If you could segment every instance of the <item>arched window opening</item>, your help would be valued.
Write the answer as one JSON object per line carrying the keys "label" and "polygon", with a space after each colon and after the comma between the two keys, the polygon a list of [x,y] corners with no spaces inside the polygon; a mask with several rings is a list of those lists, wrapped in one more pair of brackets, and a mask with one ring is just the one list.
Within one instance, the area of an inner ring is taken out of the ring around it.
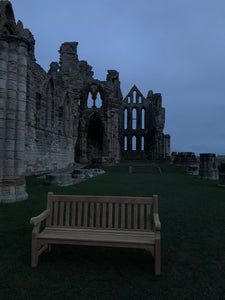
{"label": "arched window opening", "polygon": [[91,92],[90,91],[88,95],[87,106],[88,108],[92,108],[93,106],[93,101]]}
{"label": "arched window opening", "polygon": [[128,109],[125,109],[124,112],[124,129],[127,129],[128,119]]}
{"label": "arched window opening", "polygon": [[137,145],[137,141],[136,136],[133,136],[132,139],[132,151],[136,151]]}
{"label": "arched window opening", "polygon": [[81,102],[82,101],[78,100],[78,106],[80,106]]}
{"label": "arched window opening", "polygon": [[127,136],[125,136],[124,139],[124,151],[127,151]]}
{"label": "arched window opening", "polygon": [[145,110],[144,107],[141,111],[141,129],[145,129]]}
{"label": "arched window opening", "polygon": [[132,129],[135,130],[136,130],[137,126],[137,110],[135,107],[132,111]]}
{"label": "arched window opening", "polygon": [[143,97],[139,96],[139,104],[143,103],[142,102],[142,98]]}
{"label": "arched window opening", "polygon": [[131,104],[131,99],[129,95],[127,99],[129,100],[127,100],[129,104],[130,102]]}
{"label": "arched window opening", "polygon": [[136,103],[136,98],[137,94],[136,96],[136,91],[134,91],[133,94],[133,103]]}
{"label": "arched window opening", "polygon": [[95,102],[96,107],[98,108],[102,107],[102,100],[99,92],[98,91],[97,96]]}
{"label": "arched window opening", "polygon": [[144,151],[144,136],[142,136],[141,139],[141,151]]}

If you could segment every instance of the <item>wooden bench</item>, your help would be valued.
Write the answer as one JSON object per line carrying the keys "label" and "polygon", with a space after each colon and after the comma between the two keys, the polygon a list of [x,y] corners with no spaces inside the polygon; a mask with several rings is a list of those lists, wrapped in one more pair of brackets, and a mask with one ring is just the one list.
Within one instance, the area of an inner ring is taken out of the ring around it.
{"label": "wooden bench", "polygon": [[[36,267],[38,263],[38,257],[45,251],[50,251],[51,244],[64,244],[117,247],[142,248],[151,252],[155,259],[155,274],[160,275],[160,233],[161,227],[158,214],[158,196],[148,197],[128,197],[106,196],[92,196],[56,195],[48,192],[47,209],[38,216],[31,218],[30,223],[33,224],[31,263],[32,267]],[[45,220],[47,224],[41,232],[40,228],[41,222]]]}

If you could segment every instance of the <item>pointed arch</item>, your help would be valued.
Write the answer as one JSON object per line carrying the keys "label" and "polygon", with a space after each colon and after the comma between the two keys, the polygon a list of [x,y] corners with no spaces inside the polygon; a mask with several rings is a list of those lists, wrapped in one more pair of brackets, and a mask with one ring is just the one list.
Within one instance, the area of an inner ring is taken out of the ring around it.
{"label": "pointed arch", "polygon": [[145,129],[145,117],[146,113],[145,108],[142,108],[141,113],[141,129]]}
{"label": "pointed arch", "polygon": [[95,102],[95,106],[98,108],[101,108],[102,106],[102,99],[100,93],[101,92],[98,92],[96,98]]}
{"label": "pointed arch", "polygon": [[145,140],[143,135],[141,138],[141,151],[144,151],[145,147]]}
{"label": "pointed arch", "polygon": [[128,139],[126,135],[124,138],[124,151],[127,151],[128,141]]}
{"label": "pointed arch", "polygon": [[124,129],[126,130],[128,127],[128,110],[126,107],[124,110]]}
{"label": "pointed arch", "polygon": [[100,118],[97,114],[93,114],[90,119],[88,124],[87,131],[87,157],[89,161],[95,161],[101,160],[101,159],[103,152],[103,144],[104,130],[104,126]]}
{"label": "pointed arch", "polygon": [[132,129],[135,130],[137,129],[137,110],[138,109],[134,108],[132,110]]}
{"label": "pointed arch", "polygon": [[89,91],[87,101],[87,106],[88,108],[92,108],[93,106],[93,102],[94,104],[93,100],[91,91],[90,93]]}
{"label": "pointed arch", "polygon": [[136,151],[137,149],[137,139],[135,135],[133,136],[132,137],[132,151]]}

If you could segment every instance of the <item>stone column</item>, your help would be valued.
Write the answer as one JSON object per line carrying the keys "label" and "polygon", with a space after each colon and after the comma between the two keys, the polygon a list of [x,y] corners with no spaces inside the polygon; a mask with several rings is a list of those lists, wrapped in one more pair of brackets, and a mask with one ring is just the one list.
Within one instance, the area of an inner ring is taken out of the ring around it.
{"label": "stone column", "polygon": [[216,159],[216,155],[212,153],[201,153],[200,156],[200,163],[199,176],[202,178],[215,180],[218,179],[218,171]]}
{"label": "stone column", "polygon": [[6,129],[5,125],[6,121],[6,114],[7,92],[7,77],[8,49],[8,42],[4,40],[0,40],[0,195],[4,194],[3,193],[2,184],[4,171],[5,149],[5,133]]}
{"label": "stone column", "polygon": [[25,190],[24,146],[25,134],[25,121],[26,99],[27,60],[27,49],[28,45],[16,38],[13,37],[8,39],[8,41],[0,41],[1,45],[0,56],[0,72],[1,76],[0,93],[0,102],[3,107],[1,111],[3,122],[2,121],[3,131],[1,138],[3,136],[2,142],[3,148],[1,152],[2,162],[0,166],[0,202],[13,202],[27,199],[27,194]]}

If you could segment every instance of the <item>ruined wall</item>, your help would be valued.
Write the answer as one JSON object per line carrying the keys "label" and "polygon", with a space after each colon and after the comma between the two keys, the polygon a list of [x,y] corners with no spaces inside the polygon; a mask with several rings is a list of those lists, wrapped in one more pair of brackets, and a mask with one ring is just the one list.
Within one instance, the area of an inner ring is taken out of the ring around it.
{"label": "ruined wall", "polygon": [[[118,71],[109,71],[107,80],[103,82],[93,79],[92,67],[88,65],[86,61],[79,61],[77,53],[77,42],[63,43],[60,49],[60,61],[51,63],[49,72],[47,73],[36,63],[32,54],[29,59],[27,82],[26,132],[26,143],[25,162],[27,174],[40,172],[67,167],[75,162],[88,162],[97,160],[103,162],[113,162],[118,161],[120,152],[118,137],[118,106],[120,94],[119,79]],[[95,102],[98,93],[101,93],[102,103],[102,107],[96,107]],[[87,101],[90,92],[93,100],[93,106],[88,108]]]}
{"label": "ruined wall", "polygon": [[149,91],[147,98],[144,97],[134,84],[134,86],[122,102],[122,107],[120,117],[121,120],[120,125],[120,130],[121,134],[120,138],[122,157],[125,159],[138,159],[167,158],[170,154],[170,135],[164,135],[163,131],[165,122],[165,108],[162,107],[162,99],[161,94],[155,94],[151,91]]}

